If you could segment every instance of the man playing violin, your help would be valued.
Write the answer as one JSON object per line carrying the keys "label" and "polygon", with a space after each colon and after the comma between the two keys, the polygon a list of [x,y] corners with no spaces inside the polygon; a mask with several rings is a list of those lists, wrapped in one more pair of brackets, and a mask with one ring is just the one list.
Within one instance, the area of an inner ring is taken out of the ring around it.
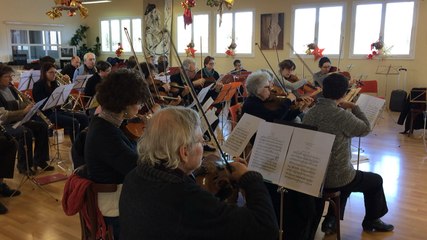
{"label": "man playing violin", "polygon": [[[119,206],[120,213],[121,239],[155,239],[159,240],[210,239],[233,240],[239,239],[252,240],[274,240],[278,238],[278,228],[271,201],[260,173],[248,170],[244,162],[237,161],[230,163],[231,171],[229,175],[230,179],[246,192],[246,207],[235,206],[222,202],[211,193],[206,191],[194,181],[193,171],[200,167],[203,156],[203,135],[201,129],[200,117],[194,110],[182,107],[170,107],[161,110],[153,115],[137,147],[139,156],[138,165],[126,176],[121,194]],[[164,124],[170,122],[176,124]]]}

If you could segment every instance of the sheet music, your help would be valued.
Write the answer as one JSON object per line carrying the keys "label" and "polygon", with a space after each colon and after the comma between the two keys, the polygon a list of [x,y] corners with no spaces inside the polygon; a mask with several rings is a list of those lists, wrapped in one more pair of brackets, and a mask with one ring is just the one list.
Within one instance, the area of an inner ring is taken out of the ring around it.
{"label": "sheet music", "polygon": [[203,111],[206,112],[212,104],[214,101],[211,97],[209,98],[208,98],[204,104],[202,106]]}
{"label": "sheet music", "polygon": [[74,84],[66,84],[68,85],[63,85],[56,88],[52,94],[51,94],[43,108],[43,111],[54,107],[60,105],[64,104],[68,97],[70,93],[73,88]]}
{"label": "sheet music", "polygon": [[264,120],[249,114],[245,113],[239,121],[227,139],[222,147],[224,151],[232,156],[240,156],[252,137],[256,132],[261,122],[264,122]]}
{"label": "sheet music", "polygon": [[18,89],[19,91],[23,91],[31,89],[33,89],[33,87],[34,83],[38,81],[40,78],[40,70],[28,70],[30,71],[25,71],[21,73]]}
{"label": "sheet music", "polygon": [[332,147],[335,137],[334,135],[301,128],[294,128],[294,130],[289,148],[281,175],[279,185],[313,196],[319,197],[320,195]]}
{"label": "sheet music", "polygon": [[[211,125],[219,118],[215,115],[215,111],[211,110],[209,110],[205,113],[208,120],[209,125]],[[201,128],[202,132],[204,132],[208,130],[208,126],[205,121],[202,120],[201,123]],[[199,113],[199,116],[202,117],[201,113]],[[213,130],[215,130],[214,128]]]}
{"label": "sheet music", "polygon": [[367,118],[369,121],[371,130],[373,129],[378,118],[385,104],[385,99],[380,98],[373,96],[365,94],[361,94],[358,99],[356,103],[361,109],[365,114]]}
{"label": "sheet music", "polygon": [[[214,84],[210,84],[209,86],[203,88],[199,93],[197,97],[200,103],[201,102],[202,102],[213,85]],[[196,102],[194,99],[193,102],[187,107],[190,108],[191,108],[195,106]]]}
{"label": "sheet music", "polygon": [[274,183],[279,184],[280,176],[285,159],[285,155],[286,155],[293,131],[293,127],[274,123],[265,122],[261,122],[259,126],[256,139],[252,151],[251,157],[249,162],[248,169],[257,171],[261,173],[265,179]]}
{"label": "sheet music", "polygon": [[48,98],[46,98],[34,104],[32,108],[30,110],[24,117],[21,121],[19,121],[12,126],[12,128],[16,129],[16,128],[29,121],[37,111],[40,107],[46,100]]}
{"label": "sheet music", "polygon": [[88,79],[94,75],[88,74],[90,75],[78,75],[74,81],[74,85],[73,89],[81,89],[85,88]]}

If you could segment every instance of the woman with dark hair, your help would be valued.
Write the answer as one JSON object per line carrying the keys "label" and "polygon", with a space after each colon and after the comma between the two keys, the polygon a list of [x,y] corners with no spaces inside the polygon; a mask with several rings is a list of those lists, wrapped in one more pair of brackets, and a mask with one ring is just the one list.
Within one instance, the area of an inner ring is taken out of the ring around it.
{"label": "woman with dark hair", "polygon": [[[70,135],[71,142],[73,142],[75,137],[80,131],[88,126],[88,118],[85,114],[74,112],[68,112],[61,109],[60,106],[56,106],[55,111],[52,109],[48,109],[43,112],[48,117],[50,121],[54,123],[58,126],[64,128],[65,132]],[[41,75],[40,80],[35,83],[34,84],[32,93],[35,101],[37,102],[49,97],[53,92],[59,85],[58,81],[56,79],[56,75],[57,71],[55,65],[51,63],[45,63],[41,68]]]}
{"label": "woman with dark hair", "polygon": [[[336,136],[332,149],[325,179],[324,188],[331,191],[340,191],[340,207],[341,219],[343,219],[344,212],[347,200],[352,192],[360,192],[364,194],[365,210],[365,215],[362,225],[364,231],[377,231],[386,232],[394,230],[394,226],[383,222],[380,218],[384,216],[388,211],[386,200],[383,188],[383,180],[381,176],[375,173],[355,170],[351,162],[351,138],[364,136],[368,134],[371,130],[369,121],[366,116],[355,103],[345,101],[344,99],[348,86],[348,81],[346,77],[340,74],[334,73],[327,76],[323,82],[323,94],[324,98],[320,98],[318,103],[306,113],[302,123],[317,127],[318,131],[334,134]],[[322,224],[321,230],[328,234],[336,232],[335,223],[340,219],[335,219],[331,206]]]}
{"label": "woman with dark hair", "polygon": [[331,62],[329,58],[327,57],[321,57],[319,61],[318,66],[320,69],[321,70],[313,74],[313,78],[314,82],[317,87],[323,87],[323,80],[327,77],[329,72],[330,72],[331,66]]}
{"label": "woman with dark hair", "polygon": [[129,139],[120,128],[124,120],[131,118],[137,115],[143,102],[147,102],[148,96],[146,84],[140,74],[135,71],[126,69],[120,69],[115,72],[109,74],[106,79],[98,85],[96,98],[102,108],[99,114],[94,116],[90,124],[85,141],[84,154],[87,166],[89,179],[96,183],[113,184],[118,184],[118,191],[111,193],[103,193],[98,195],[98,204],[101,212],[107,225],[111,225],[114,231],[115,239],[118,239],[120,229],[118,221],[118,203],[122,185],[125,175],[135,167],[138,157],[136,149],[136,142]]}
{"label": "woman with dark hair", "polygon": [[291,60],[290,59],[286,59],[279,63],[280,74],[283,78],[282,79],[284,86],[287,90],[293,91],[298,89],[302,87],[309,82],[305,79],[301,79],[296,81],[292,79],[295,79],[294,70],[295,72],[296,67],[295,63]]}

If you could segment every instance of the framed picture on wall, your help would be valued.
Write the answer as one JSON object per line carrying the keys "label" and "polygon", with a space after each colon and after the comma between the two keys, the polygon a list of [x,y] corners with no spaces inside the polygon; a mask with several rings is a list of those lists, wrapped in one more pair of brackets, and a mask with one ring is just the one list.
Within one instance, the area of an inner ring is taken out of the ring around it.
{"label": "framed picture on wall", "polygon": [[59,58],[65,60],[70,60],[75,54],[76,56],[76,47],[74,46],[61,46],[63,47],[59,47]]}
{"label": "framed picture on wall", "polygon": [[284,46],[284,13],[270,13],[268,14],[261,14],[261,35],[260,33],[261,41],[260,39],[261,45],[261,50],[272,50],[276,49],[279,50],[283,50]]}

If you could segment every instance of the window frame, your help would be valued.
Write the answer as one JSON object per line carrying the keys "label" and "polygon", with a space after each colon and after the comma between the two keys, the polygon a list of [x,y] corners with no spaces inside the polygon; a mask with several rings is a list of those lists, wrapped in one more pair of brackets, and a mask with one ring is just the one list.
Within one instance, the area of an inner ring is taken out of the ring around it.
{"label": "window frame", "polygon": [[[8,34],[8,41],[11,53],[12,59],[14,54],[13,47],[18,46],[24,46],[28,47],[27,54],[27,63],[34,61],[39,60],[39,57],[35,58],[31,53],[31,47],[38,46],[45,48],[43,51],[45,52],[45,56],[50,56],[47,51],[56,51],[54,50],[49,50],[46,48],[56,47],[57,49],[58,57],[55,57],[55,59],[59,59],[59,52],[61,47],[65,45],[62,44],[63,36],[62,29],[51,27],[21,26],[12,26],[7,28]],[[44,32],[50,32],[55,31],[58,39],[58,44],[30,43],[30,31],[43,32],[43,38],[45,41],[46,35]],[[27,31],[27,43],[12,43],[12,31]],[[24,50],[18,50],[21,51],[26,51]]]}
{"label": "window frame", "polygon": [[[389,59],[415,59],[415,49],[418,17],[419,1],[417,0],[385,0],[383,1],[369,1],[371,2],[357,1],[353,2],[352,9],[351,25],[351,29],[355,29],[356,25],[356,10],[358,5],[378,4],[382,4],[381,22],[379,35],[378,38],[384,35],[385,26],[386,4],[389,3],[410,2],[414,2],[414,8],[412,24],[410,44],[409,47],[409,54],[388,54],[386,58]],[[354,54],[353,51],[354,51],[355,33],[353,30],[350,34],[350,38],[349,57],[351,59],[366,59],[367,54]]]}
{"label": "window frame", "polygon": [[[341,57],[342,59],[345,54],[343,50],[344,41],[343,40],[343,36],[345,36],[347,17],[346,19],[347,7],[347,3],[343,2],[333,2],[329,3],[305,4],[292,5],[291,10],[292,15],[291,20],[291,27],[290,42],[292,42],[293,46],[295,45],[294,41],[295,31],[295,12],[297,9],[310,8],[316,8],[316,15],[315,30],[313,42],[316,43],[318,42],[319,32],[319,14],[320,8],[337,6],[342,7],[342,12],[340,40],[339,53],[337,54],[328,54],[328,57],[333,58],[337,58]],[[312,58],[312,56],[304,53],[297,53],[303,58]],[[295,59],[296,55],[291,48],[290,51],[289,56]]]}
{"label": "window frame", "polygon": [[[208,51],[207,52],[199,51],[201,50],[196,48],[196,52],[194,53],[195,57],[206,56],[210,55],[211,51],[211,45],[210,40],[211,32],[213,31],[210,31],[212,23],[211,14],[211,12],[206,11],[202,11],[198,12],[192,12],[193,20],[195,15],[207,15],[209,20],[208,27],[208,34],[209,34],[207,38],[208,43],[207,46]],[[176,32],[175,37],[175,41],[178,45],[178,34],[179,36],[178,28],[178,18],[180,17],[184,17],[182,13],[176,15],[175,19],[176,21],[175,26]],[[191,32],[193,36],[192,37],[193,41],[195,41],[194,32],[194,25],[192,22],[191,24],[186,26],[187,28],[191,26]],[[178,54],[182,57],[186,57],[188,55],[184,52],[179,52],[184,50],[179,49],[179,46],[177,45],[177,49]]]}
{"label": "window frame", "polygon": [[[249,12],[253,13],[252,14],[252,26],[251,53],[235,53],[240,57],[253,57],[255,56],[254,43],[255,45],[256,25],[255,27],[256,22],[255,22],[257,17],[255,9],[240,9],[237,11],[226,11],[222,13],[232,13],[233,24],[232,29],[232,39],[235,39],[235,17],[236,13]],[[213,47],[213,56],[216,57],[227,57],[227,56],[224,50],[224,52],[216,52],[217,47],[217,43],[216,39],[217,37],[218,29],[216,24],[218,20],[218,13],[215,13],[213,18],[214,18],[213,24],[215,31],[215,43]],[[238,48],[239,43],[236,43]]]}
{"label": "window frame", "polygon": [[[141,22],[141,30],[140,28],[141,35],[141,39],[143,38],[144,30],[143,32],[144,26],[144,20],[142,17],[138,16],[125,16],[123,17],[115,17],[103,18],[99,19],[99,32],[101,48],[101,54],[114,54],[115,56],[115,52],[118,47],[118,46],[114,47],[112,44],[111,23],[111,21],[118,20],[121,26],[122,26],[122,20],[129,20],[130,22],[130,26],[129,33],[132,40],[133,38],[133,28],[132,21],[138,18]],[[104,51],[102,48],[103,39],[102,30],[102,21],[108,21],[109,23],[109,36],[111,44],[111,51]],[[120,39],[121,39],[120,43],[123,43],[124,41],[128,41],[126,37],[127,36],[122,35],[123,30],[120,26]],[[127,54],[132,53],[131,49],[127,50],[128,49],[124,49],[122,52]],[[143,53],[143,51],[137,51],[135,50],[136,53]],[[137,43],[133,42],[133,46]]]}

